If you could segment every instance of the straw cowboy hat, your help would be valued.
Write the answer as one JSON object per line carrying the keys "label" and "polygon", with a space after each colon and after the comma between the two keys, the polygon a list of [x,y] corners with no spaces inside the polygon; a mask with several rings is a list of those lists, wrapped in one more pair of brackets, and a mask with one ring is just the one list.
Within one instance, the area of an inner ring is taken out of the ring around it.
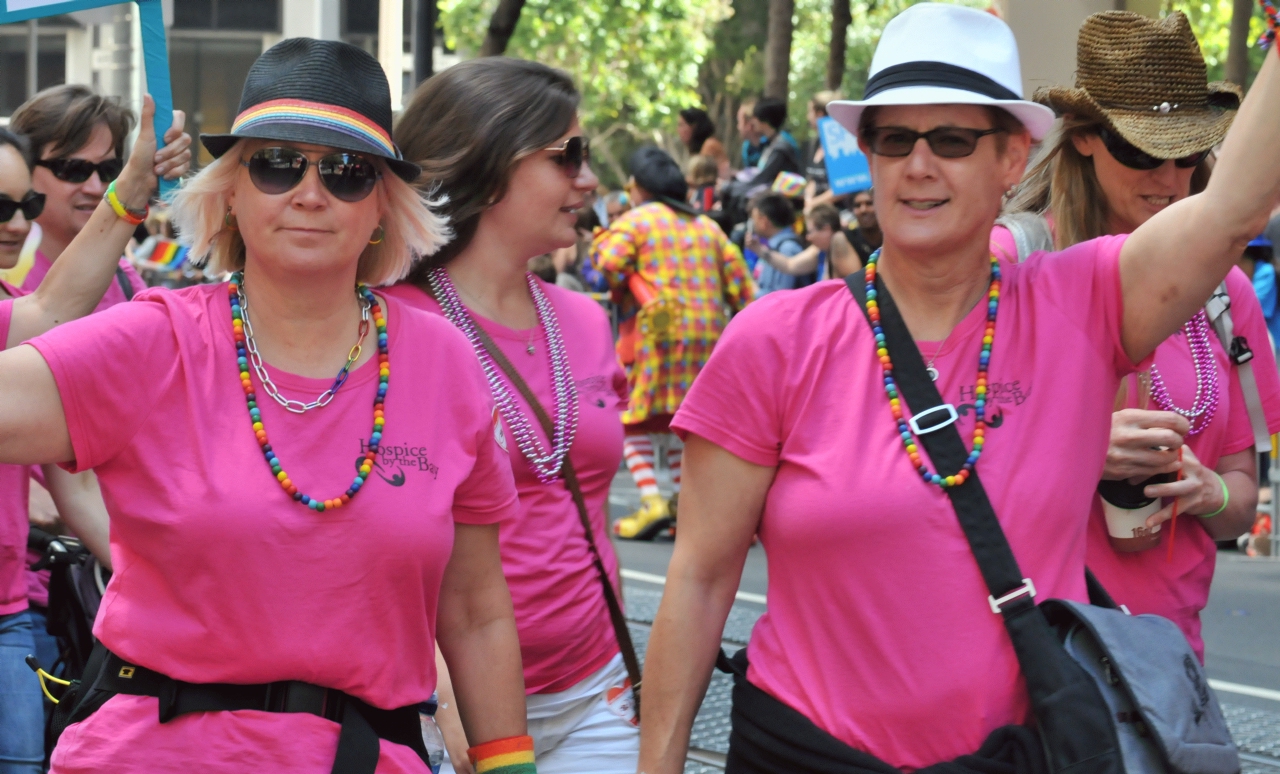
{"label": "straw cowboy hat", "polygon": [[1224,82],[1208,83],[1202,52],[1185,16],[1179,11],[1157,21],[1131,12],[1109,11],[1090,15],[1080,27],[1075,88],[1055,87],[1038,89],[1033,98],[1058,113],[1095,118],[1109,125],[1136,148],[1160,159],[1180,158],[1211,148],[1224,138],[1243,96],[1236,85]]}
{"label": "straw cowboy hat", "polygon": [[1052,111],[1037,103],[1023,99],[1019,53],[1013,33],[1005,23],[990,13],[964,7],[934,3],[919,3],[902,12],[886,25],[873,58],[862,101],[832,101],[827,105],[828,115],[856,136],[863,111],[870,107],[896,105],[967,104],[1000,107],[1018,118],[1036,141],[1043,138],[1055,122]]}

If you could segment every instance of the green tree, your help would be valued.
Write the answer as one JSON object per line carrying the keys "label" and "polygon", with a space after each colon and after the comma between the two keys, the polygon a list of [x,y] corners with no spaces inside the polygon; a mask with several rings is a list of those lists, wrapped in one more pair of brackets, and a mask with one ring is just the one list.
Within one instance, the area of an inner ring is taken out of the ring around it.
{"label": "green tree", "polygon": [[[1206,64],[1210,81],[1225,80],[1225,70],[1229,48],[1230,29],[1233,12],[1233,0],[1169,0],[1165,5],[1164,14],[1176,10],[1185,13],[1200,43]],[[1250,23],[1249,36],[1249,70],[1248,83],[1252,82],[1261,66],[1265,52],[1255,44],[1266,28],[1265,19],[1259,6],[1255,2]]]}

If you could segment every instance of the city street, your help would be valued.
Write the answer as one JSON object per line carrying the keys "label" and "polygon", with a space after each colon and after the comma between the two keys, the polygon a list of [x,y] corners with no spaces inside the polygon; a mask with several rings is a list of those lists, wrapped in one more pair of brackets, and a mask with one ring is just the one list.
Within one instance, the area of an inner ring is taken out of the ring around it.
{"label": "city street", "polygon": [[[1244,774],[1280,774],[1280,561],[1250,559],[1234,552],[1220,552],[1210,602],[1202,616],[1207,671],[1241,752]],[[673,547],[671,540],[640,543],[614,540],[622,564],[628,620],[642,657],[653,615],[660,600],[662,584]],[[728,742],[731,680],[725,674],[715,673],[693,730],[692,747],[685,774],[710,774],[721,771]],[[765,609],[767,574],[763,547],[752,547],[739,586],[739,594],[725,628],[724,645],[729,652],[747,643],[752,625]],[[639,497],[629,474],[623,469],[615,478],[610,498],[611,514],[615,519],[637,508]],[[669,491],[664,471],[658,473],[664,493]]]}

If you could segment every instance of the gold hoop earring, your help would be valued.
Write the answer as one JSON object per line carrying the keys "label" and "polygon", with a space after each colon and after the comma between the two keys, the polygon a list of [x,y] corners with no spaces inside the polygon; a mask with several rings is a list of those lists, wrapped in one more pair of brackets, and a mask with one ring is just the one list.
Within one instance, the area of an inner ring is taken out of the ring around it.
{"label": "gold hoop earring", "polygon": [[238,230],[238,222],[229,206],[224,217],[224,227],[231,230]]}
{"label": "gold hoop earring", "polygon": [[368,241],[370,245],[377,245],[383,243],[385,236],[385,230],[382,225],[378,225],[375,230],[376,238],[372,238]]}

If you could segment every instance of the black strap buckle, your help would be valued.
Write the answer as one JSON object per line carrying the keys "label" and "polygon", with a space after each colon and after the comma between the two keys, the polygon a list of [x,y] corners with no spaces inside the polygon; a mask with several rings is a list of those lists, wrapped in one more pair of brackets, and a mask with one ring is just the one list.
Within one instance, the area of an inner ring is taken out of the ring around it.
{"label": "black strap buckle", "polygon": [[1254,354],[1250,348],[1247,339],[1242,336],[1235,336],[1230,344],[1229,355],[1231,359],[1237,366],[1248,362],[1254,358]]}
{"label": "black strap buckle", "polygon": [[341,692],[304,682],[294,681],[280,681],[267,684],[263,709],[270,712],[309,713],[337,722],[341,721],[343,705]]}

